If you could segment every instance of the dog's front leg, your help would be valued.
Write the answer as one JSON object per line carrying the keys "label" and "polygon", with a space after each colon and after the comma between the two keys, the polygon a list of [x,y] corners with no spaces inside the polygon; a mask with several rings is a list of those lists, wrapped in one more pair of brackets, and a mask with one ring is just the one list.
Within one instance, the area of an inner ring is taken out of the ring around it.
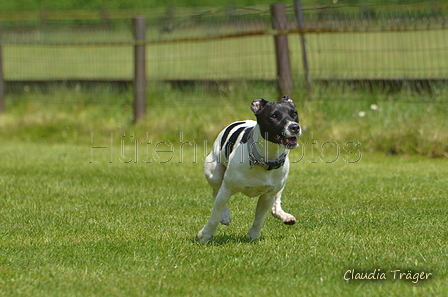
{"label": "dog's front leg", "polygon": [[281,206],[281,198],[283,190],[283,189],[278,193],[276,194],[275,201],[272,207],[272,213],[274,217],[282,221],[283,221],[284,224],[289,225],[294,225],[296,222],[296,218],[292,215],[288,213],[284,212]]}
{"label": "dog's front leg", "polygon": [[[221,218],[220,220],[221,224],[226,225],[230,225],[231,219],[231,215],[229,210],[227,206],[225,206],[222,213]],[[217,190],[213,189],[213,197],[215,201],[217,194],[218,191],[219,193],[219,189]]]}
{"label": "dog's front leg", "polygon": [[248,233],[248,237],[251,239],[258,239],[260,236],[261,230],[264,223],[265,218],[272,206],[275,198],[275,196],[271,195],[262,195],[261,197],[260,195],[257,205],[255,215],[255,219],[252,226],[249,230]]}
{"label": "dog's front leg", "polygon": [[209,241],[213,237],[220,222],[222,214],[226,207],[226,205],[230,197],[233,193],[228,189],[226,187],[224,183],[219,190],[215,198],[212,213],[207,223],[202,230],[198,233],[197,237],[201,243],[205,243]]}

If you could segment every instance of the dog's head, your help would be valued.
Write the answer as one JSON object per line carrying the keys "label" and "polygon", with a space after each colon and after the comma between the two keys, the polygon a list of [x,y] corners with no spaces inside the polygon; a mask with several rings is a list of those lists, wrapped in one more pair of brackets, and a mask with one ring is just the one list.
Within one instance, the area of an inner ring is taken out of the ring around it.
{"label": "dog's head", "polygon": [[279,144],[288,149],[295,149],[298,145],[297,137],[301,136],[301,129],[297,112],[296,107],[292,99],[285,95],[279,102],[269,102],[263,98],[254,100],[251,105],[251,109],[257,118],[257,122],[260,127],[262,137],[271,142]]}

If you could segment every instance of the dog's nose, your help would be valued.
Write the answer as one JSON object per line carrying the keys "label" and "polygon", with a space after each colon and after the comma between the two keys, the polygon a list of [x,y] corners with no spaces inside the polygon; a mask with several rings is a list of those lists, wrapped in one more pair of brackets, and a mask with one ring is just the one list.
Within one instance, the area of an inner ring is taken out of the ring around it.
{"label": "dog's nose", "polygon": [[295,134],[299,134],[300,132],[300,125],[296,123],[294,123],[290,125],[289,128],[291,132]]}

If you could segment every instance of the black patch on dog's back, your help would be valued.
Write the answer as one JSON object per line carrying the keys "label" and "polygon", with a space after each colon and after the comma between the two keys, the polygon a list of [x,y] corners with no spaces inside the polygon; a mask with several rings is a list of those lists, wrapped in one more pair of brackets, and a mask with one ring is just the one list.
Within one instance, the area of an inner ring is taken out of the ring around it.
{"label": "black patch on dog's back", "polygon": [[247,127],[249,128],[245,128],[247,129],[245,130],[241,140],[242,143],[246,143],[248,139],[249,135],[249,134],[253,129],[253,127]]}
{"label": "black patch on dog's back", "polygon": [[233,128],[237,126],[246,123],[244,122],[235,122],[227,127],[224,132],[223,137],[222,135],[220,146],[220,150],[222,150],[229,134]]}
{"label": "black patch on dog's back", "polygon": [[244,130],[248,127],[241,127],[235,131],[230,137],[225,146],[225,155],[227,159],[228,159],[233,150],[235,143],[237,139],[243,130]]}

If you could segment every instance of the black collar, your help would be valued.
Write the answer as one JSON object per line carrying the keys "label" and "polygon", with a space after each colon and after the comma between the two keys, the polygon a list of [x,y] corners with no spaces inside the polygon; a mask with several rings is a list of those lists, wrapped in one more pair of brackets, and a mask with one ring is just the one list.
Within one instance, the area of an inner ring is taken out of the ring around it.
{"label": "black collar", "polygon": [[247,142],[248,149],[249,155],[249,159],[251,168],[255,165],[256,165],[260,166],[266,170],[270,170],[277,169],[283,166],[286,160],[289,151],[287,150],[276,159],[272,160],[267,160],[260,155],[255,146],[255,143],[253,139],[253,130],[252,130],[249,135]]}

